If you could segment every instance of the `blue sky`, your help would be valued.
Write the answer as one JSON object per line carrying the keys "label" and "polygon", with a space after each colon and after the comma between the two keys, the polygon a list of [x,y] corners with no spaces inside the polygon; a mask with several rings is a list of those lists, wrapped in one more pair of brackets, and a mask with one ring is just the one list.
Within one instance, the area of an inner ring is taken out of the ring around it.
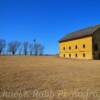
{"label": "blue sky", "polygon": [[26,41],[24,40],[33,41],[33,39],[35,39],[45,45],[45,53],[47,53],[54,54],[58,52],[58,46],[59,48],[58,41],[58,40],[68,33],[72,32],[76,30],[100,23],[100,0],[0,0],[0,38],[2,38],[6,40],[8,42],[13,40]]}

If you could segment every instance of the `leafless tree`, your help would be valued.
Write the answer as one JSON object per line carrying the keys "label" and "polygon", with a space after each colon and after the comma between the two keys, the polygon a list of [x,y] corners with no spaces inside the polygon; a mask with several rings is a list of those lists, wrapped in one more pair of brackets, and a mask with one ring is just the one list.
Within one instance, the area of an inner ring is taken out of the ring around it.
{"label": "leafless tree", "polygon": [[31,56],[33,52],[33,44],[31,42],[29,45],[29,50]]}
{"label": "leafless tree", "polygon": [[29,42],[27,41],[26,40],[23,44],[23,49],[24,55],[27,55],[28,54]]}
{"label": "leafless tree", "polygon": [[12,53],[12,55],[15,55],[20,46],[20,42],[16,41],[11,41],[13,42],[8,43],[8,52]]}
{"label": "leafless tree", "polygon": [[43,55],[44,51],[44,46],[41,44],[40,43],[39,50],[39,55]]}
{"label": "leafless tree", "polygon": [[36,42],[36,40],[34,40],[34,47],[33,45],[34,54],[35,56],[39,55],[43,55],[44,46],[41,44]]}
{"label": "leafless tree", "polygon": [[23,54],[22,53],[22,49],[23,50],[22,44],[21,43],[19,50],[19,55]]}
{"label": "leafless tree", "polygon": [[6,45],[6,41],[2,39],[0,39],[0,56],[3,51]]}
{"label": "leafless tree", "polygon": [[34,44],[33,49],[34,55],[37,56],[38,54],[39,44],[35,41],[37,40],[34,40]]}

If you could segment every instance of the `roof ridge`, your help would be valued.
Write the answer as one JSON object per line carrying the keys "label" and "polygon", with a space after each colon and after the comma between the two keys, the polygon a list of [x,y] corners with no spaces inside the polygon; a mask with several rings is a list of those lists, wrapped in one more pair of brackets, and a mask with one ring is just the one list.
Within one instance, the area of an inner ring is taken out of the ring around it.
{"label": "roof ridge", "polygon": [[85,27],[81,29],[71,32],[71,33],[81,31],[86,29],[93,28],[99,26],[100,26],[100,24],[96,24],[96,25]]}
{"label": "roof ridge", "polygon": [[98,24],[94,26],[89,26],[89,27],[78,30],[74,32],[71,32],[71,33],[64,36],[60,41],[60,42],[63,41],[76,38],[85,36],[90,35],[92,35],[96,30],[100,28],[100,24]]}

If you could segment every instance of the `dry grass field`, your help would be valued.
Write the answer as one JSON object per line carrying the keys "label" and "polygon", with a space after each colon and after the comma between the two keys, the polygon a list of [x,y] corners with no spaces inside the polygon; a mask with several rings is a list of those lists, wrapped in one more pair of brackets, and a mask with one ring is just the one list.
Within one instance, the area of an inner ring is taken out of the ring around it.
{"label": "dry grass field", "polygon": [[100,100],[100,61],[86,60],[70,60],[57,57],[39,57],[21,56],[23,57],[13,56],[15,57],[7,56],[8,57],[1,56],[0,59],[0,100]]}

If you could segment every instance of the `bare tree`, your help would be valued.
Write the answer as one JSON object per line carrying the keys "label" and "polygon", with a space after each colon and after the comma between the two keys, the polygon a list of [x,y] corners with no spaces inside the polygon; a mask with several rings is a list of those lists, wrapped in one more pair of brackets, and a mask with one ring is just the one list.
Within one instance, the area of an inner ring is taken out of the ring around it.
{"label": "bare tree", "polygon": [[22,54],[22,50],[23,50],[22,44],[20,44],[19,53],[20,56]]}
{"label": "bare tree", "polygon": [[44,47],[41,43],[39,46],[39,55],[43,55],[44,51]]}
{"label": "bare tree", "polygon": [[35,56],[39,55],[43,55],[44,46],[41,44],[36,42],[36,40],[34,40],[34,47],[33,45],[34,54]]}
{"label": "bare tree", "polygon": [[33,49],[34,55],[37,56],[38,54],[39,44],[35,41],[37,40],[34,40],[34,44]]}
{"label": "bare tree", "polygon": [[31,44],[33,43],[29,44],[29,50],[31,56],[33,52],[33,44]]}
{"label": "bare tree", "polygon": [[8,52],[11,52],[13,56],[14,55],[15,55],[17,51],[20,46],[20,42],[16,41],[11,41],[13,42],[8,43]]}
{"label": "bare tree", "polygon": [[0,39],[0,56],[3,51],[6,45],[6,41],[2,39]]}
{"label": "bare tree", "polygon": [[26,40],[23,44],[23,49],[24,55],[27,55],[28,54],[29,42],[27,41]]}

